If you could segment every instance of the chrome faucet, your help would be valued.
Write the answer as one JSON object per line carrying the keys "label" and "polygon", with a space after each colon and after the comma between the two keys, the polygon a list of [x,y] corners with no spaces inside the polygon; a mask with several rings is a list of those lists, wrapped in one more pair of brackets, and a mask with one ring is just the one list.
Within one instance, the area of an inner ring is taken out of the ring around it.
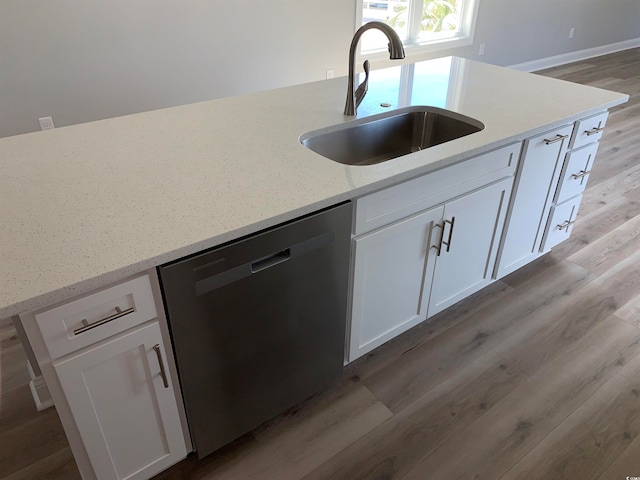
{"label": "chrome faucet", "polygon": [[356,31],[352,40],[349,53],[349,71],[347,97],[344,111],[344,115],[355,116],[357,108],[363,99],[367,92],[368,88],[369,68],[369,61],[365,60],[363,66],[365,73],[365,79],[354,92],[355,74],[354,70],[356,48],[360,38],[365,31],[370,29],[375,28],[383,32],[387,37],[389,41],[388,48],[391,60],[406,58],[402,42],[393,28],[382,22],[374,21],[365,24]]}

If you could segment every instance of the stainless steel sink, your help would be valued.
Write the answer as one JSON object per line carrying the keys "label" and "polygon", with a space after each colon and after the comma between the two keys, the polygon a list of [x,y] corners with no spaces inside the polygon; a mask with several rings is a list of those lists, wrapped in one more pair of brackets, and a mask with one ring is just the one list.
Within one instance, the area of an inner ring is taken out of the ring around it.
{"label": "stainless steel sink", "polygon": [[327,128],[306,133],[300,137],[301,144],[315,152],[338,163],[353,165],[370,165],[379,163],[481,131],[485,125],[472,118],[454,112],[434,107],[419,106],[409,107]]}

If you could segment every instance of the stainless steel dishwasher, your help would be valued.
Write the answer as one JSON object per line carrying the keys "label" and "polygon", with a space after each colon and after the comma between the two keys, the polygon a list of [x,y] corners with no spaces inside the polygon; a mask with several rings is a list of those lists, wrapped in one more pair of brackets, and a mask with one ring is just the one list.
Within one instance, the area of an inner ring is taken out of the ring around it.
{"label": "stainless steel dishwasher", "polygon": [[191,435],[199,457],[203,457],[313,394],[327,387],[341,375],[343,365],[352,211],[351,201],[214,249],[162,266],[159,270]]}

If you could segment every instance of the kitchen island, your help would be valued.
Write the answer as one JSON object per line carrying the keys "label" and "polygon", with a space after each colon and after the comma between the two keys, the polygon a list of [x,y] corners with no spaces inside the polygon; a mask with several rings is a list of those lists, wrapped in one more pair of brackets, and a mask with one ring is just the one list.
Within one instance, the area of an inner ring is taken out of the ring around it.
{"label": "kitchen island", "polygon": [[[134,290],[147,271],[155,309],[138,321],[145,322],[157,315],[159,329],[165,325],[154,267],[350,199],[366,205],[369,199],[391,191],[390,199],[416,183],[454,170],[471,182],[487,173],[477,170],[477,159],[504,159],[511,167],[485,183],[473,184],[475,189],[488,185],[508,203],[522,141],[526,152],[534,151],[535,138],[551,143],[560,137],[567,139],[582,119],[598,118],[608,108],[624,102],[627,96],[455,58],[448,58],[372,72],[370,91],[359,111],[360,118],[386,110],[382,103],[389,103],[392,109],[412,105],[432,105],[470,116],[486,125],[480,132],[374,166],[348,166],[332,162],[302,147],[298,138],[304,133],[349,121],[341,114],[346,85],[344,78],[234,98],[201,103],[0,140],[1,216],[6,226],[0,234],[1,316],[20,314],[27,327],[46,378],[66,377],[72,383],[77,356],[69,359],[70,348],[58,350],[39,336],[47,322],[49,307],[97,290],[111,292],[123,285]],[[83,461],[85,448],[95,448],[77,434],[86,419],[67,406],[63,390],[55,386],[54,398],[83,475],[90,479],[99,461]],[[168,341],[147,322],[144,333],[167,350]],[[168,357],[171,386],[177,385],[172,359]],[[544,182],[554,184],[560,172],[553,157],[554,174]],[[504,224],[506,207],[502,204],[496,226]],[[537,171],[535,155],[528,155],[528,165]],[[367,230],[354,227],[354,234],[368,235]],[[443,197],[432,204],[448,202],[454,198]],[[489,247],[495,260],[497,245]],[[182,408],[177,397],[173,410]],[[110,333],[120,335],[128,326]],[[446,302],[433,307],[446,309]],[[179,427],[170,438],[179,436]]]}

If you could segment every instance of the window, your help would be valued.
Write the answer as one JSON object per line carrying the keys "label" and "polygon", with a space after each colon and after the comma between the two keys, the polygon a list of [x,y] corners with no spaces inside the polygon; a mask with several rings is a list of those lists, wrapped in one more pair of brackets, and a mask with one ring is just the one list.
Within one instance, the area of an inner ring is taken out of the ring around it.
{"label": "window", "polygon": [[[358,26],[375,20],[385,22],[394,28],[403,41],[407,55],[424,51],[430,51],[467,45],[471,44],[478,0],[358,0],[358,12],[362,15],[358,20]],[[363,54],[368,54],[386,50],[387,41],[383,34],[372,34],[366,33],[361,40],[361,50]]]}

